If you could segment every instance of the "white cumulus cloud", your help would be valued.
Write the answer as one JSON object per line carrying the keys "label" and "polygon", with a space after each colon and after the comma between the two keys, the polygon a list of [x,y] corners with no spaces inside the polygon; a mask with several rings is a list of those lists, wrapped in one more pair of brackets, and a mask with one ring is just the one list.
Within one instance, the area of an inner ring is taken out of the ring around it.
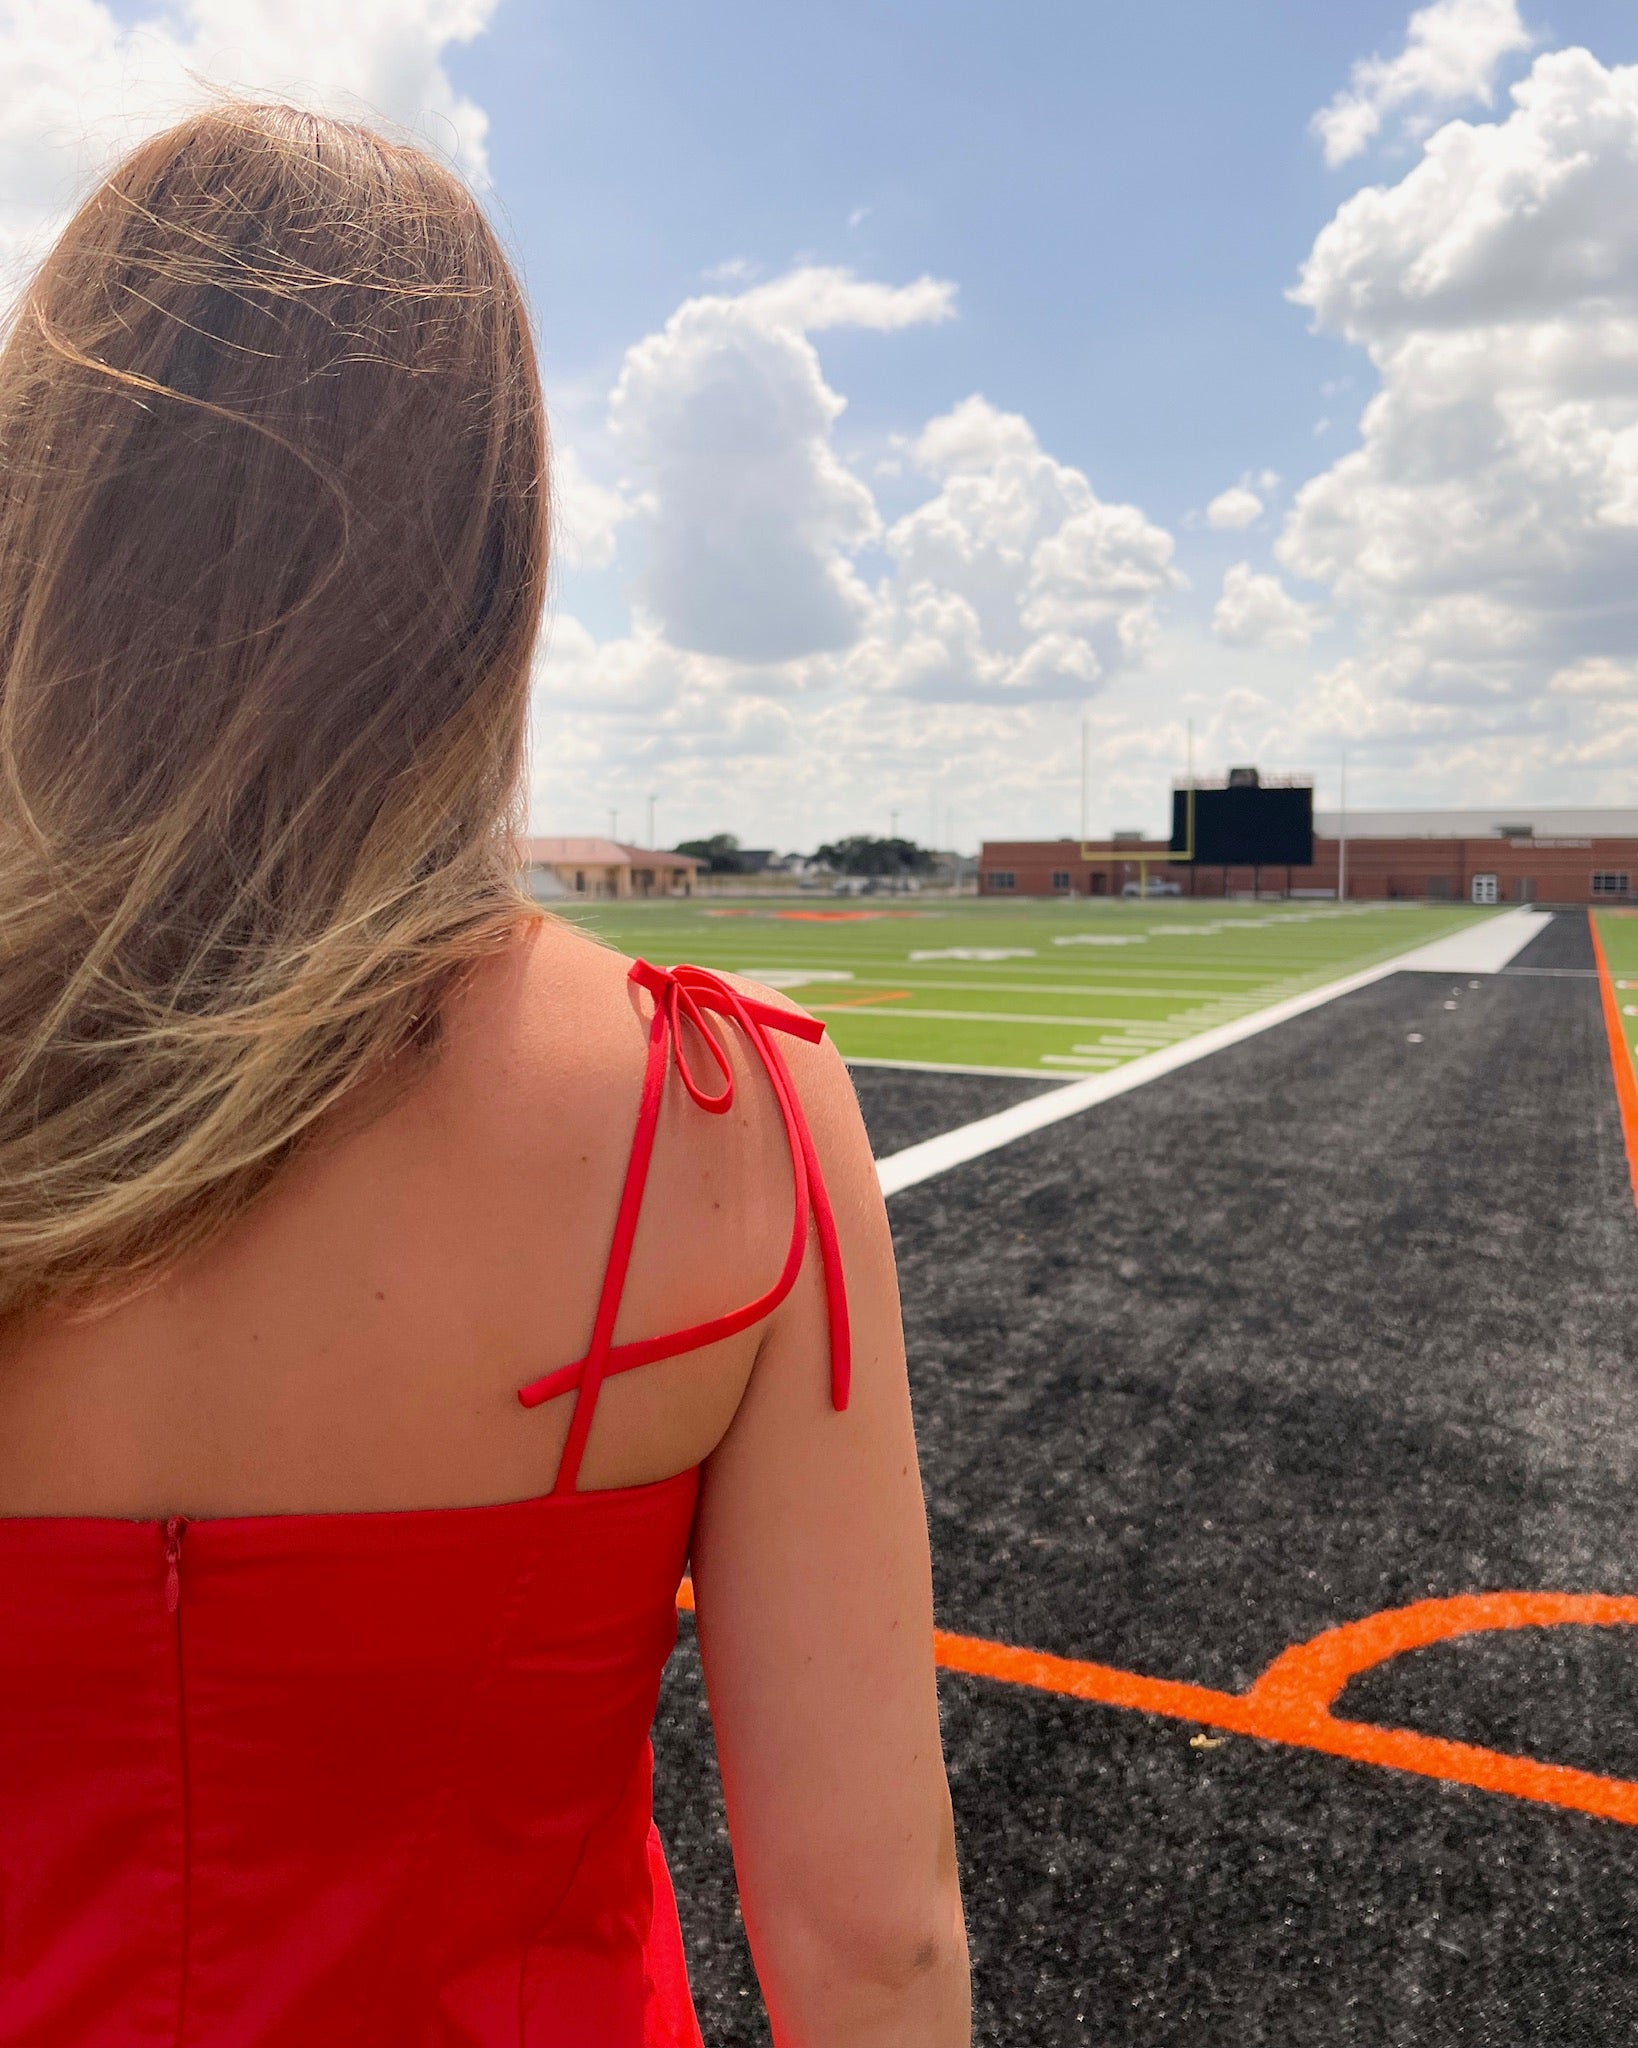
{"label": "white cumulus cloud", "polygon": [[1287,568],[1326,585],[1358,620],[1363,648],[1348,688],[1372,688],[1406,731],[1444,727],[1569,761],[1600,684],[1638,657],[1638,69],[1605,67],[1584,49],[1542,55],[1513,92],[1509,117],[1487,125],[1450,124],[1429,139],[1420,160],[1397,184],[1358,192],[1318,236],[1293,296],[1326,328],[1366,349],[1381,381],[1361,420],[1361,443],[1299,491],[1277,550]]}
{"label": "white cumulus cloud", "polygon": [[454,158],[474,177],[486,176],[487,115],[452,85],[442,61],[449,46],[472,40],[488,26],[499,0],[253,0],[187,0],[117,14],[99,0],[7,0],[0,7],[0,265],[11,269],[37,255],[91,178],[144,134],[182,115],[214,86],[298,99],[337,113],[382,117],[413,129],[422,141]]}
{"label": "white cumulus cloud", "polygon": [[1638,660],[1620,662],[1604,657],[1590,657],[1557,671],[1550,679],[1548,687],[1551,693],[1573,697],[1623,701],[1638,711]]}
{"label": "white cumulus cloud", "polygon": [[1207,523],[1215,529],[1233,531],[1246,529],[1262,516],[1265,504],[1255,491],[1244,485],[1236,485],[1221,492],[1209,502],[1206,508]]}
{"label": "white cumulus cloud", "polygon": [[1434,117],[1470,103],[1492,105],[1498,72],[1508,56],[1530,49],[1535,39],[1520,17],[1517,0],[1437,0],[1410,15],[1404,48],[1392,59],[1372,56],[1353,65],[1349,85],[1313,117],[1311,126],[1322,145],[1327,163],[1334,167],[1363,153],[1378,136],[1389,114],[1405,113],[1412,132],[1425,132]]}
{"label": "white cumulus cloud", "polygon": [[1290,595],[1276,574],[1256,573],[1248,562],[1240,562],[1226,570],[1222,592],[1213,614],[1213,631],[1220,640],[1230,646],[1298,650],[1306,646],[1324,621],[1317,608]]}
{"label": "white cumulus cloud", "polygon": [[1154,639],[1156,601],[1176,583],[1172,538],[1135,507],[1099,500],[1084,474],[1045,453],[1028,421],[975,395],[928,424],[912,447],[913,459],[942,486],[935,495],[896,523],[885,538],[895,572],[879,593],[872,637],[856,667],[874,672],[882,684],[923,697],[1008,699],[1080,696],[1140,659]]}
{"label": "white cumulus cloud", "polygon": [[803,812],[818,832],[856,827],[868,793],[910,786],[925,804],[929,774],[961,787],[1021,791],[1042,773],[1042,709],[1083,699],[1142,663],[1157,635],[1159,603],[1178,583],[1171,536],[1134,506],[1103,501],[1082,472],[1047,453],[1028,420],[975,395],[889,443],[895,485],[921,484],[921,501],[890,524],[835,444],[845,401],[828,383],[810,333],[849,323],[883,332],[949,317],[954,293],[936,279],[895,286],[810,268],[733,293],[692,299],[627,353],[610,403],[610,438],[633,482],[608,508],[627,521],[635,610],[630,630],[599,642],[574,615],[559,619],[538,679],[536,816],[563,816],[576,788],[657,785],[668,808],[697,816],[756,801],[750,791],[780,789],[779,814]]}
{"label": "white cumulus cloud", "polygon": [[[609,406],[613,437],[645,488],[634,515],[644,556],[635,587],[640,622],[679,655],[707,655],[740,671],[734,687],[789,691],[838,684],[929,699],[1014,701],[1083,695],[1142,657],[1154,634],[1156,600],[1176,582],[1172,539],[1134,507],[1102,502],[1082,473],[1045,453],[1028,421],[975,395],[933,420],[905,447],[909,461],[938,488],[887,530],[869,488],[839,457],[833,433],[846,401],[829,386],[802,319],[833,326],[852,316],[882,330],[948,316],[950,287],[924,280],[903,289],[809,269],[738,294],[691,299],[627,354]],[[880,545],[887,567],[872,577],[869,554]]]}
{"label": "white cumulus cloud", "polygon": [[[874,498],[836,455],[831,431],[846,402],[826,384],[817,353],[796,319],[805,304],[836,325],[841,298],[826,299],[809,272],[789,293],[775,285],[685,301],[665,325],[628,350],[611,402],[610,424],[617,441],[648,489],[642,514],[648,558],[638,586],[640,605],[677,647],[741,662],[778,663],[847,648],[862,632],[870,597],[851,556],[881,530]],[[888,295],[879,289],[865,304],[881,318]]]}
{"label": "white cumulus cloud", "polygon": [[847,326],[887,333],[919,324],[935,323],[954,318],[956,293],[952,283],[925,275],[907,285],[893,286],[859,278],[845,267],[805,265],[743,293],[736,303],[745,314],[769,325],[810,332]]}
{"label": "white cumulus cloud", "polygon": [[617,487],[598,483],[590,478],[574,446],[556,443],[552,451],[553,540],[555,546],[573,567],[605,568],[614,558],[620,527],[633,516],[636,509],[627,495]]}

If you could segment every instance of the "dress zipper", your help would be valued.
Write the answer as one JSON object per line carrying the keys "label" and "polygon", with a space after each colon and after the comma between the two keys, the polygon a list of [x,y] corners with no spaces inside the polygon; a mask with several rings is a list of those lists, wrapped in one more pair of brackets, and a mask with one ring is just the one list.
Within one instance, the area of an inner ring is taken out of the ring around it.
{"label": "dress zipper", "polygon": [[180,1569],[182,1537],[187,1525],[184,1517],[171,1517],[165,1521],[165,1558],[166,1562],[165,1599],[167,1611],[173,1615],[177,1612],[180,1600]]}
{"label": "dress zipper", "polygon": [[181,1915],[175,2039],[180,2044],[186,2029],[186,2008],[190,1976],[191,1928],[192,1822],[186,1691],[186,1674],[180,1606],[182,1546],[188,1523],[184,1516],[167,1517],[163,1524],[165,1568],[164,1595],[166,1609],[172,1621],[175,1680],[178,1785],[181,1832]]}

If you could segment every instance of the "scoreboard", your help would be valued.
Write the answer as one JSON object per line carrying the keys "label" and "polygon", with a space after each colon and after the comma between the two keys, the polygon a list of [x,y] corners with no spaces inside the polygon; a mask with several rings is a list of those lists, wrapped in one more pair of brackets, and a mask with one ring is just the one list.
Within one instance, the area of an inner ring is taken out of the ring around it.
{"label": "scoreboard", "polygon": [[[1212,866],[1311,866],[1313,861],[1313,786],[1307,785],[1263,787],[1254,777],[1254,771],[1233,771],[1227,786],[1174,790],[1170,844],[1173,854],[1190,854],[1194,864]],[[1189,804],[1193,802],[1193,847],[1189,843]]]}

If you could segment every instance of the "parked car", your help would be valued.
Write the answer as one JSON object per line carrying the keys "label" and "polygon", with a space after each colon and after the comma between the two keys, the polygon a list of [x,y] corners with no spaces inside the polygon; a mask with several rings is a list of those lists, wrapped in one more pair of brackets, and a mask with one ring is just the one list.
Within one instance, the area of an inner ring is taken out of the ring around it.
{"label": "parked car", "polygon": [[1124,898],[1136,898],[1146,893],[1148,897],[1180,897],[1183,893],[1181,884],[1168,878],[1150,877],[1145,891],[1136,880],[1127,881],[1120,892]]}

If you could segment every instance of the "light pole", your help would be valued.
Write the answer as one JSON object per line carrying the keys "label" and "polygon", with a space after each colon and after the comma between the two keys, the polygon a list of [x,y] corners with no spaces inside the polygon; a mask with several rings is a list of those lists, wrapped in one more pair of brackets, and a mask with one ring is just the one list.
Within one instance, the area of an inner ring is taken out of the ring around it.
{"label": "light pole", "polygon": [[1340,766],[1339,874],[1338,885],[1338,902],[1345,902],[1347,897],[1347,805],[1346,748],[1345,744],[1341,747]]}
{"label": "light pole", "polygon": [[1088,815],[1090,734],[1089,729],[1089,707],[1083,706],[1081,723],[1080,798],[1080,838],[1083,849],[1087,844],[1089,839]]}

